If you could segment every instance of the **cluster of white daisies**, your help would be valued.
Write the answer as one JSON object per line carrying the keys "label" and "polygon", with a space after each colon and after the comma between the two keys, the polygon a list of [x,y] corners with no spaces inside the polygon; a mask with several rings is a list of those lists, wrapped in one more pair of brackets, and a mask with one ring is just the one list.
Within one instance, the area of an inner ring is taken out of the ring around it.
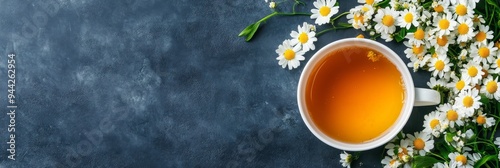
{"label": "cluster of white daisies", "polygon": [[[304,22],[302,26],[298,25],[298,31],[292,31],[290,35],[293,38],[285,40],[282,44],[278,46],[276,52],[279,56],[275,59],[279,60],[278,64],[285,68],[288,66],[288,69],[291,70],[300,66],[300,61],[302,61],[306,58],[303,55],[308,51],[315,50],[314,42],[317,41],[316,34],[316,29],[314,25]],[[339,11],[338,6],[335,6],[337,0],[318,0],[312,3],[315,8],[310,10],[312,14],[310,17],[311,19],[315,19],[315,24],[320,25],[326,24],[330,23],[330,18],[334,15]]]}
{"label": "cluster of white daisies", "polygon": [[[479,0],[384,0],[358,0],[359,5],[351,9],[347,16],[348,22],[353,28],[368,32],[373,37],[379,37],[387,41],[391,41],[399,37],[407,48],[404,52],[411,63],[407,65],[415,71],[426,70],[430,72],[432,76],[428,83],[429,87],[441,91],[447,99],[433,111],[424,117],[423,131],[410,134],[402,133],[392,141],[386,145],[387,155],[381,162],[386,167],[411,167],[416,156],[434,158],[433,167],[472,167],[486,155],[500,158],[498,148],[490,149],[490,153],[477,150],[477,145],[491,146],[500,145],[500,137],[493,142],[493,135],[497,125],[498,114],[490,112],[483,102],[500,101],[500,92],[498,78],[500,71],[500,42],[493,42],[494,33],[485,23],[485,19],[474,10]],[[289,35],[293,38],[284,41],[276,51],[279,65],[290,70],[297,68],[304,59],[304,53],[315,48],[314,42],[317,41],[315,25],[305,22]],[[315,8],[311,10],[311,19],[315,19],[315,24],[320,25],[331,23],[331,17],[339,11],[335,0],[318,0],[313,3]],[[350,167],[353,155],[343,152],[340,161],[344,167]],[[446,153],[438,150],[438,154],[431,152],[439,145],[445,145]],[[270,4],[271,9],[276,6]]]}
{"label": "cluster of white daisies", "polygon": [[[404,45],[408,47],[404,52],[411,62],[407,65],[416,71],[422,69],[431,72],[432,76],[428,84],[431,88],[446,92],[448,99],[434,111],[425,116],[422,131],[411,134],[402,134],[391,142],[386,145],[387,155],[381,162],[387,167],[411,167],[413,158],[417,156],[431,156],[439,160],[433,167],[471,167],[482,158],[481,152],[473,150],[477,140],[492,146],[492,138],[477,137],[478,132],[485,134],[492,133],[490,127],[496,126],[498,117],[495,113],[488,115],[481,100],[481,95],[488,101],[500,101],[500,94],[498,76],[500,69],[500,52],[498,52],[499,43],[493,42],[493,33],[487,25],[482,17],[474,11],[479,0],[390,0],[389,5],[384,8],[377,6],[381,0],[357,0],[362,4],[351,9],[347,17],[354,28],[369,32],[373,36],[379,36],[387,41],[391,41],[402,32],[406,32]],[[450,147],[447,156],[441,156],[430,152],[435,146],[435,142],[441,138],[443,145]],[[495,155],[500,159],[498,148],[491,155]],[[493,143],[500,145],[500,138]]]}

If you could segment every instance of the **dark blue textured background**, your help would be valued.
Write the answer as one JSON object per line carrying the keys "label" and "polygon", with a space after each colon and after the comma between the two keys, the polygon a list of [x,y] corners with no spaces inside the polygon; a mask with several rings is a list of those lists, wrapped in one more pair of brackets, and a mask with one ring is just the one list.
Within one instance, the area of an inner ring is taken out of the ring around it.
{"label": "dark blue textured background", "polygon": [[[272,12],[263,0],[252,1],[240,0],[223,1],[151,0],[49,0],[45,1],[25,0],[0,0],[0,82],[0,110],[7,112],[7,53],[17,53],[16,84],[17,113],[16,118],[16,161],[7,160],[8,115],[0,115],[0,158],[0,167],[339,167],[339,150],[330,147],[315,138],[306,127],[299,114],[296,99],[296,88],[303,66],[315,51],[310,51],[305,55],[306,59],[299,68],[291,71],[282,68],[277,64],[275,49],[285,39],[290,38],[289,33],[305,21],[311,23],[315,22],[306,16],[273,18],[264,24],[251,43],[237,36],[243,28]],[[353,163],[353,167],[379,167],[383,152],[382,147],[361,153],[361,159]],[[358,35],[361,31],[351,29],[330,32],[320,37],[316,45],[317,50],[332,41]],[[424,115],[435,107],[416,108],[404,130],[409,133],[420,130]],[[420,72],[413,75],[416,87],[427,87],[428,73]],[[403,44],[386,43],[404,58]],[[340,1],[342,13],[355,5],[356,1]],[[307,6],[299,10],[308,11],[313,5],[309,0]],[[328,27],[320,26],[318,31]]]}

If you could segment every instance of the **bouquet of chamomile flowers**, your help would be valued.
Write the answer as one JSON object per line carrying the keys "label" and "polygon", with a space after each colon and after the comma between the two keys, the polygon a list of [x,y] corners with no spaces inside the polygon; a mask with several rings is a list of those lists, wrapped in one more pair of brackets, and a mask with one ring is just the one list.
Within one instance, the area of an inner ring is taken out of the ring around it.
{"label": "bouquet of chamomile flowers", "polygon": [[[500,121],[500,91],[499,87],[500,59],[500,1],[496,0],[358,0],[359,5],[340,15],[337,0],[318,0],[313,2],[314,8],[305,13],[296,12],[295,7],[305,3],[301,1],[295,0],[291,12],[282,12],[275,9],[280,4],[274,1],[268,2],[273,10],[271,14],[244,29],[239,36],[246,36],[247,41],[251,39],[261,23],[274,16],[309,15],[315,24],[305,22],[292,31],[289,39],[283,41],[276,50],[278,65],[291,70],[300,66],[300,62],[304,60],[304,53],[315,49],[314,43],[320,35],[332,30],[349,28],[358,29],[367,33],[373,39],[380,38],[386,41],[400,42],[408,48],[404,52],[409,60],[408,66],[415,71],[427,71],[432,74],[428,82],[429,87],[440,92],[442,96],[442,103],[433,111],[425,115],[422,130],[414,133],[401,133],[385,146],[386,151],[381,163],[386,167],[499,167],[500,156],[499,152],[500,140],[495,134]],[[355,157],[345,151],[341,156],[341,165],[348,168]],[[316,25],[330,24],[332,27],[316,33]],[[345,15],[349,23],[337,23],[337,19]]]}

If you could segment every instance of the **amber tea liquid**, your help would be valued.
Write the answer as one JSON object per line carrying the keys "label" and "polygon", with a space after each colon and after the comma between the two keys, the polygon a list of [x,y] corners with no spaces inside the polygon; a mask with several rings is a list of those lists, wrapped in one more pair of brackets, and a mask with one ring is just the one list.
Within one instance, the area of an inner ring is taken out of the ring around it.
{"label": "amber tea liquid", "polygon": [[337,140],[350,143],[360,143],[372,140],[382,134],[393,125],[403,108],[405,92],[401,74],[393,63],[379,53],[368,48],[362,47],[345,47],[334,51],[318,63],[312,72],[307,82],[306,91],[306,106],[313,121],[318,128],[324,133],[330,137]]}

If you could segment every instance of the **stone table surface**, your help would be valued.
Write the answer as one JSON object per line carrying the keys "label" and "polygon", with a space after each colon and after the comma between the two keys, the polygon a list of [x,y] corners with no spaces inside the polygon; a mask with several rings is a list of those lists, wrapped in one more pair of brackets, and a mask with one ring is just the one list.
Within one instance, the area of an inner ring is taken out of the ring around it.
{"label": "stone table surface", "polygon": [[[301,120],[296,101],[296,89],[300,74],[307,60],[313,55],[314,51],[306,53],[306,59],[298,69],[292,70],[282,69],[276,60],[276,49],[302,21],[314,22],[306,16],[273,18],[264,24],[250,43],[237,36],[243,28],[272,12],[264,1],[230,0],[199,1],[175,0],[51,0],[44,1],[26,0],[0,0],[0,108],[3,113],[0,118],[0,167],[340,167],[339,158],[341,151],[328,146],[313,136]],[[381,147],[361,153],[361,159],[354,162],[352,167],[381,167],[380,161],[384,152]],[[315,51],[333,41],[358,35],[362,31],[350,29],[329,32],[318,39]],[[423,116],[436,107],[417,107],[404,130],[408,132],[419,131],[422,126]],[[15,54],[15,104],[8,104],[8,54]],[[9,159],[10,140],[8,126],[11,121],[8,105],[15,105],[15,160]],[[412,73],[416,87],[427,87],[428,73]],[[407,62],[403,52],[404,45],[391,42],[386,44],[395,50]],[[340,0],[341,12],[347,11],[357,2]],[[307,12],[312,6],[312,1],[307,1],[307,6],[298,8]],[[319,25],[318,29],[328,28]]]}

